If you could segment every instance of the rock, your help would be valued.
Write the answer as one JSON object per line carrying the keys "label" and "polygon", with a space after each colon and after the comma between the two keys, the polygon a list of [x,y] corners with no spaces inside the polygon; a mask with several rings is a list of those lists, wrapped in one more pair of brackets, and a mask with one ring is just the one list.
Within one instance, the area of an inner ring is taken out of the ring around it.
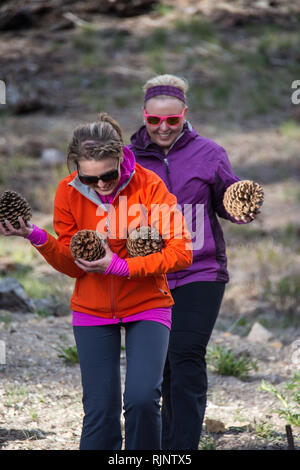
{"label": "rock", "polygon": [[28,138],[24,141],[19,144],[17,150],[20,154],[22,151],[22,153],[31,157],[38,158],[40,158],[41,155],[43,150],[46,146],[44,141],[43,138],[37,137],[38,136],[33,136]]}
{"label": "rock", "polygon": [[70,308],[66,305],[61,303],[55,299],[50,297],[47,298],[39,299],[35,301],[35,306],[36,310],[46,314],[52,315],[58,317],[65,316],[70,314]]}
{"label": "rock", "polygon": [[0,372],[5,370],[6,366],[6,345],[4,341],[2,340],[0,340]]}
{"label": "rock", "polygon": [[274,340],[276,341],[272,341],[268,344],[271,346],[277,349],[281,349],[283,346],[282,342],[278,340]]}
{"label": "rock", "polygon": [[[132,1],[124,0],[103,0],[100,2],[96,2],[95,4],[97,12],[107,14],[113,13],[121,17],[126,17],[135,16],[146,12],[157,3],[157,0],[130,0]],[[92,5],[88,7],[90,11],[92,7],[95,8],[92,1]],[[86,10],[86,6],[82,8]],[[90,3],[89,1],[85,3]]]}
{"label": "rock", "polygon": [[38,88],[31,83],[27,82],[15,82],[15,84],[11,80],[7,86],[7,104],[9,108],[15,114],[24,114],[33,112],[38,111],[45,108],[44,97],[39,92]]}
{"label": "rock", "polygon": [[255,322],[252,327],[250,332],[247,337],[247,340],[251,342],[264,343],[270,340],[273,336],[273,334],[265,328],[259,323]]}
{"label": "rock", "polygon": [[8,5],[0,6],[0,30],[14,30],[20,30],[32,28],[40,25],[40,21],[43,16],[52,11],[52,6],[47,3],[49,3],[42,0],[31,2],[25,2],[19,1],[11,2]]}
{"label": "rock", "polygon": [[57,31],[61,31],[74,28],[75,26],[75,24],[71,21],[66,18],[62,20],[57,22],[50,27],[50,31],[53,32]]}
{"label": "rock", "polygon": [[6,275],[9,271],[13,271],[16,269],[17,265],[18,264],[11,259],[12,258],[6,257],[1,257],[0,262],[0,274],[2,275]]}
{"label": "rock", "polygon": [[5,341],[1,340],[0,341],[0,366],[6,364],[6,346]]}
{"label": "rock", "polygon": [[9,10],[5,12],[2,12],[0,23],[0,30],[16,30],[32,28],[36,25],[36,19],[32,13],[26,8],[23,8],[17,11]]}
{"label": "rock", "polygon": [[19,282],[14,278],[7,278],[0,282],[0,308],[5,309],[11,311],[21,311],[22,313],[33,312],[34,310],[34,305],[32,300],[28,298],[23,288]]}
{"label": "rock", "polygon": [[41,160],[43,165],[48,166],[54,166],[64,164],[66,160],[66,157],[64,153],[59,150],[55,148],[47,148],[42,151]]}
{"label": "rock", "polygon": [[206,430],[207,432],[214,433],[224,433],[225,431],[225,427],[224,423],[220,421],[207,418],[205,420]]}
{"label": "rock", "polygon": [[300,367],[300,339],[295,339],[297,340],[293,341],[289,347],[291,357],[291,361],[294,366],[299,369]]}

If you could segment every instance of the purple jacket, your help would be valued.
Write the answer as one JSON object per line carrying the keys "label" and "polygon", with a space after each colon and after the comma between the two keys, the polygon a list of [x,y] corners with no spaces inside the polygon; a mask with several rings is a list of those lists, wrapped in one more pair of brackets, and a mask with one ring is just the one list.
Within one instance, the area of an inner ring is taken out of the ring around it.
{"label": "purple jacket", "polygon": [[235,223],[239,223],[227,213],[223,205],[223,196],[227,187],[240,179],[234,174],[226,152],[223,148],[211,140],[200,136],[188,121],[184,126],[183,131],[171,147],[167,155],[164,154],[163,149],[151,141],[144,125],[131,137],[130,149],[134,152],[137,162],[146,168],[152,170],[162,178],[169,190],[175,195],[182,210],[193,238],[193,256],[194,260],[191,266],[180,272],[168,274],[169,287],[172,289],[181,285],[197,281],[211,281],[228,282],[229,278],[223,233],[217,215]]}

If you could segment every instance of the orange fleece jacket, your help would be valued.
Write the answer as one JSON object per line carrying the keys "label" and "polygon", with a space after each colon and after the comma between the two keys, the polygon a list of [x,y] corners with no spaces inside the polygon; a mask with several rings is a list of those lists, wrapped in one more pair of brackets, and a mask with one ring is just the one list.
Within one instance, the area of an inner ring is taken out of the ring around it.
{"label": "orange fleece jacket", "polygon": [[[107,318],[120,318],[153,308],[172,306],[174,302],[170,292],[165,274],[182,270],[192,264],[192,250],[191,237],[181,212],[175,209],[178,199],[168,191],[164,183],[155,173],[136,164],[135,171],[126,185],[121,188],[109,207],[104,206],[94,191],[80,183],[75,172],[61,181],[56,192],[54,207],[54,228],[58,236],[57,239],[47,232],[48,239],[45,245],[35,247],[49,264],[59,271],[77,279],[71,301],[71,309]],[[127,260],[129,269],[129,278],[97,273],[86,273],[76,266],[69,248],[70,240],[75,233],[83,228],[106,233],[110,247],[119,257]],[[126,228],[140,225],[135,222],[139,216],[140,204],[143,208],[142,224],[155,225],[164,237],[164,245],[162,251],[143,257],[130,258],[126,249]]]}

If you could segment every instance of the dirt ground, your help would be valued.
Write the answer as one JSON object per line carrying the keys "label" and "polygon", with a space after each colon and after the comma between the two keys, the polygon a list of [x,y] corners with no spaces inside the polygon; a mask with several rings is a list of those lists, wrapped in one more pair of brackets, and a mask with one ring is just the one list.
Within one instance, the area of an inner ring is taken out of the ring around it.
{"label": "dirt ground", "polygon": [[[79,122],[93,120],[99,110],[109,111],[123,126],[126,142],[141,122],[142,85],[146,79],[161,71],[187,76],[191,85],[190,116],[193,125],[204,135],[215,140],[226,149],[234,169],[240,177],[259,181],[264,186],[265,198],[262,214],[251,227],[235,227],[223,221],[231,280],[227,287],[221,311],[210,344],[228,347],[237,355],[244,353],[257,361],[258,370],[252,370],[247,380],[217,374],[209,370],[209,388],[206,418],[221,421],[225,428],[217,434],[204,425],[203,439],[199,448],[222,450],[284,450],[288,448],[284,419],[275,411],[279,404],[274,395],[259,389],[263,379],[279,388],[298,371],[293,346],[300,338],[299,319],[299,289],[268,293],[266,285],[267,279],[276,287],[279,280],[300,273],[300,226],[296,215],[300,209],[299,107],[290,105],[291,80],[300,79],[299,37],[286,38],[287,30],[296,31],[299,18],[299,2],[245,1],[218,2],[181,0],[161,2],[165,9],[132,17],[119,17],[69,7],[77,18],[89,24],[84,32],[81,26],[67,26],[58,5],[51,9],[29,29],[0,31],[0,76],[8,85],[9,102],[7,108],[0,108],[0,192],[8,186],[23,193],[34,208],[35,223],[49,227],[54,193],[58,180],[68,173],[64,165],[45,166],[40,156],[43,149],[54,147],[64,153],[72,130]],[[0,371],[0,450],[78,450],[82,418],[80,370],[78,364],[67,365],[57,352],[60,347],[74,345],[70,315],[45,317],[38,313],[6,312],[0,309],[0,339],[6,342],[7,364]],[[7,258],[33,267],[31,272],[41,279],[39,289],[49,280],[54,284],[59,282],[42,261],[28,255],[25,245],[13,245],[2,239],[0,243],[0,268]],[[255,321],[261,321],[273,335],[269,341],[254,344],[246,338]],[[245,57],[247,51],[255,51],[260,34],[247,36],[249,29],[270,27],[260,44],[261,56]],[[198,15],[213,22],[213,31],[203,27],[201,37],[190,20]],[[257,96],[254,86],[259,77],[259,86],[265,87],[265,78],[276,87],[269,97],[267,87]],[[300,427],[292,426],[296,450],[300,450]],[[188,21],[177,31],[170,28],[175,19]],[[122,378],[126,372],[126,357],[122,351]],[[17,267],[8,274],[17,277],[23,275]],[[214,31],[222,36],[222,42],[215,42]],[[275,50],[274,37],[280,37],[282,41]],[[71,286],[66,282],[65,301]],[[265,57],[270,61],[261,73]],[[96,33],[90,29],[90,23],[96,24]],[[265,109],[261,95],[271,108]],[[273,26],[279,30],[273,37]],[[283,327],[283,319],[291,319]]]}
{"label": "dirt ground", "polygon": [[[7,367],[0,372],[1,381],[0,414],[0,445],[2,450],[76,450],[79,446],[82,416],[80,368],[78,364],[68,365],[58,355],[59,345],[74,345],[71,323],[71,316],[42,318],[36,314],[14,314],[8,329],[0,329],[1,339],[6,340],[7,354]],[[258,370],[250,373],[249,379],[243,381],[234,377],[225,377],[209,371],[209,391],[206,418],[220,421],[225,425],[222,433],[208,432],[204,426],[203,438],[204,442],[213,443],[215,450],[286,450],[288,446],[285,431],[285,421],[272,411],[279,407],[274,395],[258,390],[262,379],[277,385],[290,378],[293,374],[295,366],[291,359],[293,352],[290,345],[280,345],[277,340],[266,344],[253,344],[241,336],[220,331],[216,327],[210,345],[216,344],[226,346],[236,353],[247,353],[257,360]],[[299,428],[292,426],[296,450],[300,448],[300,437]],[[122,352],[122,378],[126,372],[125,353]],[[258,425],[266,422],[263,438],[259,433]]]}

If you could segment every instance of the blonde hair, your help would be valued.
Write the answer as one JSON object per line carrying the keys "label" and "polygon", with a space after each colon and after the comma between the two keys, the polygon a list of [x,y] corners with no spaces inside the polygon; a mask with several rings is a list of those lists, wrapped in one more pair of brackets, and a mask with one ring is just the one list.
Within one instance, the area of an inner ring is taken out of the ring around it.
{"label": "blonde hair", "polygon": [[[184,95],[185,95],[187,91],[189,86],[187,80],[176,76],[168,74],[159,75],[149,79],[143,87],[144,92],[146,95],[147,90],[157,86],[172,86],[179,89],[179,90],[183,91]],[[178,101],[182,104],[183,103],[179,98],[175,97],[166,94],[162,94],[153,97],[153,99],[174,99]]]}
{"label": "blonde hair", "polygon": [[119,159],[123,154],[123,144],[124,146],[122,131],[118,123],[110,116],[106,113],[100,113],[98,116],[99,121],[80,125],[75,128],[71,141],[68,146],[67,165],[70,172],[71,172],[71,165],[73,164],[77,165],[79,160],[85,159],[88,160],[102,160],[111,157]]}
{"label": "blonde hair", "polygon": [[173,86],[181,90],[186,94],[188,90],[189,86],[187,80],[176,76],[168,74],[163,74],[165,75],[159,75],[149,79],[143,87],[144,92],[145,92],[149,89],[156,86]]}

